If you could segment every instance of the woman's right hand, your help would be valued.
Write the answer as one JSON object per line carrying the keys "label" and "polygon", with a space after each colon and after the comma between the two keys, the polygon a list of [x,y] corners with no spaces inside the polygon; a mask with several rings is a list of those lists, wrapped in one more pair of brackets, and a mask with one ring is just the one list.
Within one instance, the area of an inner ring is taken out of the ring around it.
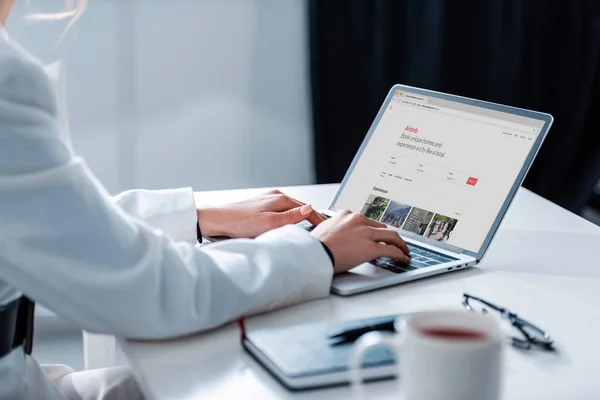
{"label": "woman's right hand", "polygon": [[399,235],[397,231],[388,228],[383,224],[370,219],[361,214],[356,214],[349,211],[342,211],[330,219],[323,222],[312,231],[313,235],[327,246],[333,254],[335,261],[334,270],[336,274],[345,272],[363,263],[381,257],[389,257],[405,263],[409,262],[409,256],[410,252],[406,243]]}

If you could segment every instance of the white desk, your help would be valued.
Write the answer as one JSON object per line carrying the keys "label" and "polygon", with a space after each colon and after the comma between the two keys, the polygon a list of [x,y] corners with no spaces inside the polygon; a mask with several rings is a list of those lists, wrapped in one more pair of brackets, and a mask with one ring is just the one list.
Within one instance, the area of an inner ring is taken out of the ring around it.
{"label": "white desk", "polygon": [[[465,270],[348,298],[332,297],[252,318],[248,322],[249,327],[285,325],[330,320],[340,320],[437,308],[460,307],[462,293],[467,291],[511,308],[548,331],[554,336],[560,349],[557,354],[523,353],[507,348],[505,399],[600,399],[600,375],[597,371],[600,358],[600,266],[597,253],[600,242],[599,228],[522,188],[505,219],[488,255],[480,267]],[[121,344],[147,396],[156,399],[325,399],[348,398],[352,395],[347,387],[295,393],[287,391],[243,351],[239,343],[237,328],[231,324],[217,330],[176,341],[158,343],[125,341]],[[327,208],[336,190],[336,185],[285,188],[286,193],[313,204],[317,208]],[[214,204],[237,200],[254,194],[261,190],[242,190],[198,193],[197,203]],[[397,381],[389,381],[369,385],[371,398],[396,398]]]}

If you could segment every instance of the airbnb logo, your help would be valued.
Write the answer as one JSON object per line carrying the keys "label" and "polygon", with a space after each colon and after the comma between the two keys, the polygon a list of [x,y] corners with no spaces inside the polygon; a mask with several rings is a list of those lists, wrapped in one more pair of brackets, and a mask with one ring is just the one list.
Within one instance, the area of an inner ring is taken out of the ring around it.
{"label": "airbnb logo", "polygon": [[417,128],[410,126],[407,125],[405,129],[405,131],[413,133],[418,133],[418,128]]}

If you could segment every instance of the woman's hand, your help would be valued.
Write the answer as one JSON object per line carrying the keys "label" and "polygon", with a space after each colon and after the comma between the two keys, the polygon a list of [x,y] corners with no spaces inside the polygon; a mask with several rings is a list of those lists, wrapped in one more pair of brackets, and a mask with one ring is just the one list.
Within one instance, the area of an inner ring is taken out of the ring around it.
{"label": "woman's hand", "polygon": [[312,231],[312,234],[329,248],[335,260],[334,273],[339,274],[347,271],[365,262],[381,257],[388,257],[408,264],[410,251],[406,243],[395,230],[387,228],[384,224],[374,221],[361,214],[354,214],[347,210],[339,213]]}
{"label": "woman's hand", "polygon": [[313,210],[311,206],[287,196],[278,190],[273,190],[262,195],[237,203],[220,206],[198,208],[198,222],[203,235],[208,236],[226,236],[236,238],[254,238],[268,231],[290,224],[296,224],[306,219],[315,226],[326,220],[325,216]]}

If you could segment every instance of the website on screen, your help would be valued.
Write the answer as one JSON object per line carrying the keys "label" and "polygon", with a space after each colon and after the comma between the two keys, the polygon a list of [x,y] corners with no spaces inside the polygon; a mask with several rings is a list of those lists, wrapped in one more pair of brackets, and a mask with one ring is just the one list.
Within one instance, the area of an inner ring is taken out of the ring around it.
{"label": "website on screen", "polygon": [[520,117],[525,121],[504,120],[501,112],[493,112],[491,116],[486,115],[487,109],[481,108],[481,112],[473,112],[446,104],[412,93],[396,91],[335,204],[336,209],[349,209],[394,227],[474,252],[478,252],[520,171],[543,125],[543,121]]}

